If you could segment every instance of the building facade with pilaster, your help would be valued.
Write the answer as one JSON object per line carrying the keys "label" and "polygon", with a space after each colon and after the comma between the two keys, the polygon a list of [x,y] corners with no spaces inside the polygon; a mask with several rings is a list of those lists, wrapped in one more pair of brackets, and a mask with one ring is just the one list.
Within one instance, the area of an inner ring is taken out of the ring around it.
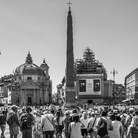
{"label": "building facade with pilaster", "polygon": [[126,96],[126,100],[131,100],[135,103],[138,103],[138,68],[135,69],[131,72],[125,77],[125,88]]}

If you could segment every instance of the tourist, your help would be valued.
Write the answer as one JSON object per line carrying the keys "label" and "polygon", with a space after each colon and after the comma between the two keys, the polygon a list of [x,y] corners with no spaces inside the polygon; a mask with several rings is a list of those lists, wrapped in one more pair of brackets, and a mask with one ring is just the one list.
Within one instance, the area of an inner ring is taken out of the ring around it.
{"label": "tourist", "polygon": [[44,136],[44,138],[53,138],[54,132],[55,127],[54,129],[55,126],[54,125],[54,120],[53,122],[54,116],[50,111],[45,111],[43,117],[42,115],[42,119],[41,122]]}
{"label": "tourist", "polygon": [[130,125],[133,117],[134,109],[135,108],[129,108],[129,110],[125,120],[125,126],[127,129]]}
{"label": "tourist", "polygon": [[19,126],[20,126],[18,114],[18,107],[15,105],[12,106],[7,118],[7,123],[9,126],[10,134],[10,138],[17,138],[17,136],[19,133]]}
{"label": "tourist", "polygon": [[112,122],[111,121],[108,117],[107,115],[109,115],[107,113],[109,112],[106,110],[104,110],[101,115],[103,116],[99,119],[99,120],[97,124],[97,135],[101,138],[108,138],[109,136],[108,135],[110,129],[110,131],[113,130]]}
{"label": "tourist", "polygon": [[64,116],[65,114],[65,117],[63,121],[64,125],[64,129],[65,137],[68,138],[69,134],[68,132],[68,128],[70,123],[70,112],[69,111],[65,111]]}
{"label": "tourist", "polygon": [[[109,130],[109,136],[110,136],[110,138],[121,138],[123,136],[123,126],[122,126],[122,123],[120,122],[121,121],[121,118],[119,119],[119,116],[115,116],[115,114],[113,114],[110,116],[110,118],[112,122],[112,125],[113,125],[113,130],[112,131]],[[119,121],[120,120],[120,121]]]}
{"label": "tourist", "polygon": [[[96,131],[97,131],[96,127],[97,117],[95,113],[93,111],[91,114],[91,117],[88,121],[87,129],[90,136],[90,138],[94,138],[95,137],[96,138],[97,136]],[[92,130],[92,131],[91,132],[91,130]]]}
{"label": "tourist", "polygon": [[[41,119],[37,120],[33,128],[33,134],[34,138],[43,138],[42,127],[41,120],[39,120]],[[38,118],[40,117],[38,116],[37,116]]]}
{"label": "tourist", "polygon": [[27,107],[26,109],[26,113],[22,114],[20,118],[21,127],[22,137],[23,138],[32,138],[32,127],[33,127],[35,123],[35,119],[33,115],[32,113],[31,115],[32,110],[31,107]]}
{"label": "tourist", "polygon": [[83,112],[81,119],[80,117],[80,122],[85,126],[81,128],[81,130],[83,138],[86,138],[88,134],[87,132],[87,128],[89,119],[87,116],[87,113],[85,112]]}
{"label": "tourist", "polygon": [[131,125],[128,127],[127,136],[127,138],[131,137],[132,138],[138,138],[138,111],[135,111],[135,115],[132,119]]}
{"label": "tourist", "polygon": [[6,126],[6,111],[4,109],[0,115],[0,124],[1,134],[1,138],[5,138],[4,135],[5,130]]}
{"label": "tourist", "polygon": [[71,121],[74,121],[69,124],[69,131],[68,129],[69,133],[69,138],[82,138],[81,131],[81,127],[83,127],[82,123],[80,123],[79,116],[80,115],[75,114],[77,115],[74,114],[72,118],[73,120]]}
{"label": "tourist", "polygon": [[64,127],[63,118],[62,113],[61,115],[61,111],[57,111],[56,114],[55,119],[54,117],[54,121],[56,132],[56,136],[57,138],[62,137],[62,131]]}

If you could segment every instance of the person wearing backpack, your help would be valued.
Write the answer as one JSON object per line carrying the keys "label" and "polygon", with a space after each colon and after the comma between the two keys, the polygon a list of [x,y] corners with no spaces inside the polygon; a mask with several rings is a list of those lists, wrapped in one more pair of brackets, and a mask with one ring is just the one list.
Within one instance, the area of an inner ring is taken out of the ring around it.
{"label": "person wearing backpack", "polygon": [[98,119],[97,115],[93,112],[91,114],[91,118],[88,120],[87,131],[89,134],[90,138],[97,138],[96,130],[97,132],[96,124]]}
{"label": "person wearing backpack", "polygon": [[134,138],[138,138],[138,111],[135,111],[135,115],[132,119],[131,125],[128,127],[127,136],[126,138],[131,138],[129,137]]}
{"label": "person wearing backpack", "polygon": [[109,134],[108,136],[109,129],[110,131],[114,129],[113,128],[111,120],[107,117],[107,113],[109,113],[105,110],[104,110],[101,115],[102,115],[97,124],[97,134],[99,137],[100,138],[109,138]]}
{"label": "person wearing backpack", "polygon": [[32,110],[31,107],[27,107],[26,109],[26,113],[22,114],[20,118],[20,124],[21,122],[20,127],[22,134],[22,138],[32,138],[32,127],[33,127],[35,123],[35,119],[33,115],[32,113],[31,115]]}
{"label": "person wearing backpack", "polygon": [[12,106],[7,118],[7,123],[9,126],[10,134],[10,138],[17,138],[17,136],[19,133],[19,126],[20,126],[18,114],[18,107],[15,105]]}
{"label": "person wearing backpack", "polygon": [[5,130],[6,126],[6,111],[5,110],[1,112],[3,113],[0,114],[0,122],[1,134],[1,138],[5,138],[4,135]]}

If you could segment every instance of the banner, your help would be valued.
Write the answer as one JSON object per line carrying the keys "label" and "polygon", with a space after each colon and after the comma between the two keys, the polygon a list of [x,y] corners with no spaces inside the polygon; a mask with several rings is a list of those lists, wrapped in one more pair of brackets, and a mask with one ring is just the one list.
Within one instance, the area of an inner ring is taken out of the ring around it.
{"label": "banner", "polygon": [[88,79],[84,80],[83,78],[83,80],[79,80],[79,95],[101,95],[101,79],[100,78],[97,78],[93,79]]}

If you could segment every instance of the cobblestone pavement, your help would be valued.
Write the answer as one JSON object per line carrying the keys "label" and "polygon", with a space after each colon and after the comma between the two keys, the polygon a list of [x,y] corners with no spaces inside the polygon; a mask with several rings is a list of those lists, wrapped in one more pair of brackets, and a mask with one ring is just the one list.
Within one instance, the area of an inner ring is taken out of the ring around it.
{"label": "cobblestone pavement", "polygon": [[[6,129],[4,134],[5,138],[10,138],[9,130],[9,126],[7,125],[6,124]],[[22,136],[21,131],[18,136],[18,138],[22,138]],[[1,135],[1,131],[0,133]]]}

